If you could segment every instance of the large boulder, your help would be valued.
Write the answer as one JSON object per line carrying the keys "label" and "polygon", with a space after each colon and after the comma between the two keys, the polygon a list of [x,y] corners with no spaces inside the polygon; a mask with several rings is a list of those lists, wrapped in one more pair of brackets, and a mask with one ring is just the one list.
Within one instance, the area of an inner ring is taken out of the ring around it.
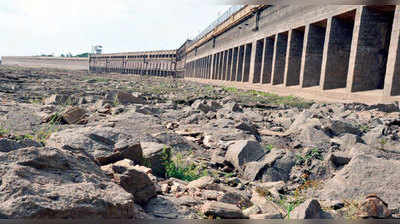
{"label": "large boulder", "polygon": [[58,132],[52,134],[47,142],[47,146],[51,147],[68,149],[74,151],[84,150],[87,154],[91,156],[101,165],[105,165],[116,162],[125,158],[132,160],[137,163],[139,163],[143,160],[141,147],[139,141],[126,134],[122,133],[116,129],[108,127],[85,127],[83,128],[78,128],[68,129]]}
{"label": "large boulder", "polygon": [[113,178],[114,182],[123,187],[125,190],[133,195],[136,203],[141,204],[145,204],[148,200],[156,195],[157,185],[153,182],[157,179],[150,174],[148,168],[136,165],[135,167],[133,163],[130,159],[125,159],[115,163],[100,167],[106,174]]}
{"label": "large boulder", "polygon": [[34,147],[39,147],[43,146],[39,143],[29,139],[26,139],[18,141],[2,138],[4,139],[0,139],[0,152],[8,152],[16,150],[21,148]]}
{"label": "large boulder", "polygon": [[262,182],[279,181],[283,180],[284,181],[288,181],[292,168],[295,164],[295,158],[294,153],[290,151],[286,151],[279,149],[274,149],[269,153],[261,160],[253,162],[250,162],[246,164],[243,177],[251,181],[257,180],[261,180]]}
{"label": "large boulder", "polygon": [[54,94],[49,97],[45,98],[43,101],[44,104],[48,104],[63,105],[74,105],[78,104],[79,99],[71,96],[60,94]]}
{"label": "large boulder", "polygon": [[208,113],[211,109],[204,100],[196,100],[191,106],[192,109],[201,111],[205,113]]}
{"label": "large boulder", "polygon": [[263,156],[265,155],[265,152],[262,147],[258,142],[250,140],[239,140],[241,141],[237,141],[233,144],[228,147],[228,150],[225,156],[225,160],[231,163],[235,168],[239,170],[243,170],[243,165],[247,164],[246,163],[259,160]]}
{"label": "large boulder", "polygon": [[165,167],[163,163],[167,160],[168,160],[170,149],[167,145],[158,143],[156,142],[141,142],[140,144],[142,149],[144,161],[143,165],[148,167],[152,169],[152,173],[157,176],[163,177],[165,174]]}
{"label": "large boulder", "polygon": [[73,107],[69,108],[61,114],[63,120],[68,124],[75,124],[82,120],[85,116],[86,115],[86,111],[83,109],[79,107]]}
{"label": "large boulder", "polygon": [[318,201],[314,199],[308,199],[300,205],[295,208],[290,214],[290,219],[320,219],[327,218],[328,214],[327,214],[322,210],[320,205]]}
{"label": "large boulder", "polygon": [[123,105],[132,104],[144,104],[145,102],[145,101],[142,97],[138,96],[134,96],[133,94],[122,91],[118,91],[116,94],[115,99],[117,102]]}
{"label": "large boulder", "polygon": [[240,218],[244,218],[244,216],[241,210],[236,206],[237,205],[220,202],[212,201],[208,201],[201,207],[201,211],[207,216],[210,216],[223,218],[230,219]]}
{"label": "large boulder", "polygon": [[7,153],[0,154],[0,172],[1,182],[0,199],[2,202],[0,205],[0,213],[2,218],[58,218],[62,219],[67,218],[135,218],[135,212],[134,197],[116,184],[109,181],[109,179],[95,163],[84,152],[77,152],[73,153],[63,149],[30,147],[12,151]]}
{"label": "large boulder", "polygon": [[400,168],[400,161],[382,158],[378,158],[372,155],[367,155],[359,154],[352,158],[350,162],[346,166],[336,173],[335,177],[327,181],[319,193],[319,198],[323,200],[332,200],[353,199],[362,198],[369,194],[377,194],[381,198],[388,203],[390,208],[396,208],[400,207],[400,203],[398,199],[400,196],[400,191],[398,187],[400,184],[400,173],[398,172]]}
{"label": "large boulder", "polygon": [[202,218],[198,211],[198,205],[202,203],[202,202],[189,196],[176,197],[172,196],[158,195],[150,200],[145,207],[146,213],[152,215],[157,218],[168,219],[198,219]]}

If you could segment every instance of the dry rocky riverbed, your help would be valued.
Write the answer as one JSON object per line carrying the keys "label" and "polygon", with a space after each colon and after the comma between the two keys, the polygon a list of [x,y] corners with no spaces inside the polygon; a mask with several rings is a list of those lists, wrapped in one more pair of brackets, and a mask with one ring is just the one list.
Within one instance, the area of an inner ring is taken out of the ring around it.
{"label": "dry rocky riverbed", "polygon": [[400,196],[400,144],[399,139],[400,115],[398,103],[379,105],[314,103],[291,97],[279,97],[272,94],[203,85],[170,78],[144,77],[117,74],[99,75],[85,72],[4,67],[0,68],[0,202],[0,218],[86,218],[90,217],[113,218],[237,218],[263,219],[348,218],[399,218]]}

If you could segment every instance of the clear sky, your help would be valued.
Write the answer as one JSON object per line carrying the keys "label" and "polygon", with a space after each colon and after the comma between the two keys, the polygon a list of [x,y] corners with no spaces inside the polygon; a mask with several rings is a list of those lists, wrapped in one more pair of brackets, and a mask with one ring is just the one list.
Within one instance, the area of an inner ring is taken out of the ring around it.
{"label": "clear sky", "polygon": [[68,53],[77,54],[90,51],[92,45],[101,44],[104,48],[104,53],[147,50],[176,49],[188,38],[192,38],[209,25],[231,6],[227,5],[217,5],[213,0],[0,0],[0,56],[27,56],[31,55]]}

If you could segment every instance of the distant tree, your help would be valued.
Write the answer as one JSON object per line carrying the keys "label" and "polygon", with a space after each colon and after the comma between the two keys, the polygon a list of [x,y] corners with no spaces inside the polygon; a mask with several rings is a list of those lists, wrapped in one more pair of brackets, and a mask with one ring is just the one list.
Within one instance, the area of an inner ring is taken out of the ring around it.
{"label": "distant tree", "polygon": [[79,54],[74,57],[86,58],[89,57],[89,53],[81,53],[83,54]]}
{"label": "distant tree", "polygon": [[61,57],[65,57],[65,55],[63,54],[61,54]]}

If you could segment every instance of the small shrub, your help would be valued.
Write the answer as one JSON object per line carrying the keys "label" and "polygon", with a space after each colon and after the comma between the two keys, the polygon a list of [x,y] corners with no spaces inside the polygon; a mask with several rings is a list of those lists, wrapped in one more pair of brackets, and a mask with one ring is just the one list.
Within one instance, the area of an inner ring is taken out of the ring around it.
{"label": "small shrub", "polygon": [[270,144],[269,144],[267,145],[266,145],[264,150],[267,154],[268,153],[273,149],[273,146]]}
{"label": "small shrub", "polygon": [[9,134],[9,130],[5,128],[4,129],[1,125],[0,128],[0,137],[4,136],[8,134]]}
{"label": "small shrub", "polygon": [[177,153],[175,161],[171,160],[170,157],[170,151],[167,150],[167,148],[164,148],[162,155],[163,164],[165,168],[167,177],[172,177],[183,180],[188,181],[192,181],[197,179],[203,176],[208,174],[205,170],[201,173],[199,167],[192,163],[188,165],[184,165],[183,162],[183,156],[181,153]]}

